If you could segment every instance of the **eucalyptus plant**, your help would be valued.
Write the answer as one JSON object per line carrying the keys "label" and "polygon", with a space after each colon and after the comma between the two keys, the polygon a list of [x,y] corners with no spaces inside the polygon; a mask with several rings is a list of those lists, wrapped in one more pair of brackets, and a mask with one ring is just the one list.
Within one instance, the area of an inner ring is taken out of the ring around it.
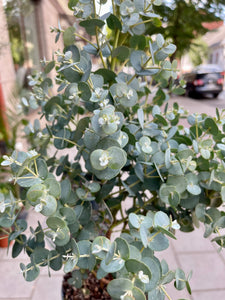
{"label": "eucalyptus plant", "polygon": [[[27,152],[14,151],[11,156],[3,156],[2,166],[11,166],[14,183],[20,186],[21,196],[17,200],[12,193],[0,195],[0,224],[12,228],[8,240],[13,241],[12,256],[16,257],[24,250],[30,258],[29,265],[19,264],[24,277],[28,282],[36,279],[42,267],[47,267],[49,272],[63,268],[65,273],[72,272],[71,284],[79,289],[90,271],[100,280],[111,273],[112,279],[106,288],[113,299],[162,300],[166,298],[171,299],[164,286],[173,281],[176,289],[181,290],[185,288],[191,293],[189,283],[190,275],[186,275],[181,269],[170,270],[165,260],[160,261],[157,257],[157,252],[169,248],[169,239],[176,239],[175,230],[191,231],[202,222],[206,228],[203,236],[207,237],[225,227],[225,214],[221,208],[225,199],[225,135],[224,114],[217,111],[216,117],[199,114],[187,115],[176,103],[170,108],[168,101],[170,93],[181,94],[184,89],[177,83],[177,61],[169,61],[177,47],[165,40],[161,34],[150,36],[145,34],[145,23],[153,23],[162,26],[160,16],[154,13],[154,7],[161,4],[161,0],[111,0],[111,11],[101,16],[95,0],[69,0],[68,5],[76,18],[75,25],[65,29],[60,27],[51,29],[56,35],[56,42],[62,38],[65,48],[56,52],[52,61],[43,61],[43,72],[30,77],[30,83],[34,92],[22,103],[30,108],[40,109],[42,119],[46,118],[46,126],[42,129],[38,120],[24,129],[35,147]],[[18,203],[22,203],[26,208],[33,207],[34,212],[47,219],[45,223],[38,222],[37,227],[28,229],[26,220],[17,220]],[[213,239],[220,247],[224,247],[225,236],[220,234]],[[85,42],[81,50],[77,45],[77,40]],[[53,83],[50,74],[53,69],[56,75]],[[181,120],[186,119],[188,127],[183,126]],[[100,8],[108,1],[100,0]],[[121,233],[113,232],[119,228]]]}

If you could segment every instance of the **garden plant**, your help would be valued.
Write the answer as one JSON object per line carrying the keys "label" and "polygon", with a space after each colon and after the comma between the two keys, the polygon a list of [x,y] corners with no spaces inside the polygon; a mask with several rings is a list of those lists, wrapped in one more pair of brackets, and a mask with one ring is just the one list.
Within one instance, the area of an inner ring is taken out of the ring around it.
{"label": "garden plant", "polygon": [[[167,284],[174,282],[174,288],[181,290],[187,288],[190,294],[189,275],[179,268],[170,270],[165,260],[160,261],[157,257],[157,252],[168,248],[170,239],[176,239],[176,230],[190,232],[201,223],[205,228],[204,238],[213,234],[212,240],[218,244],[218,248],[224,247],[225,236],[220,233],[220,229],[225,227],[225,214],[221,208],[225,199],[225,125],[224,112],[216,111],[215,117],[199,114],[188,115],[177,104],[169,105],[169,94],[182,94],[184,83],[177,84],[177,61],[168,59],[176,50],[176,46],[165,40],[161,34],[146,36],[146,29],[152,25],[163,26],[159,15],[155,14],[154,7],[161,5],[161,0],[111,0],[110,11],[103,15],[99,12],[108,0],[100,0],[100,5],[94,0],[69,0],[68,5],[75,17],[75,25],[68,28],[51,28],[57,40],[63,39],[65,49],[56,51],[52,61],[42,61],[43,71],[30,77],[30,85],[34,88],[29,98],[23,99],[23,105],[30,109],[39,109],[41,118],[46,120],[45,128],[41,128],[39,120],[35,120],[33,125],[25,128],[32,144],[32,150],[25,152],[14,151],[11,156],[3,156],[1,165],[11,169],[14,183],[20,188],[20,197],[16,198],[11,191],[0,194],[0,226],[10,227],[9,241],[13,241],[12,256],[16,257],[24,250],[30,258],[30,263],[26,265],[21,263],[20,267],[25,280],[32,281],[38,277],[41,268],[48,268],[49,272],[63,269],[66,273],[71,272],[70,284],[80,289],[89,272],[102,281],[108,275],[107,291],[113,299],[162,300],[171,298],[166,289]],[[33,229],[25,220],[17,219],[18,209],[22,205],[26,208],[32,208],[40,217],[40,221]],[[82,49],[77,46],[78,40],[84,43]],[[54,72],[55,78],[49,76]]]}

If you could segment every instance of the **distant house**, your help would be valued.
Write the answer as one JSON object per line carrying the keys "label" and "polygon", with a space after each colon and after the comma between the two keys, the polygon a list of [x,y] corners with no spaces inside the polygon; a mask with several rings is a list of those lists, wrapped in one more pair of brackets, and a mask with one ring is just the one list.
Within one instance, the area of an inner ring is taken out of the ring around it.
{"label": "distant house", "polygon": [[[3,4],[7,2],[0,0],[0,28],[1,32],[0,51],[0,61],[1,65],[0,74],[0,83],[2,83],[3,91],[6,100],[10,98],[15,84],[16,73],[26,75],[26,70],[40,68],[40,61],[44,58],[51,61],[54,50],[61,49],[63,48],[62,41],[61,39],[58,44],[55,44],[55,33],[51,33],[50,26],[58,27],[59,21],[63,29],[69,25],[73,25],[74,19],[72,12],[67,8],[67,1],[63,0],[31,0],[27,1],[26,11],[21,10],[19,16],[17,16],[23,48],[22,59],[19,65],[14,59],[10,50],[10,44],[12,41],[9,37],[9,32],[7,26],[6,17],[4,13]],[[20,68],[25,68],[24,72],[17,72]]]}
{"label": "distant house", "polygon": [[215,28],[207,33],[206,34],[203,38],[204,40],[207,44],[209,48],[209,61],[207,62],[211,63],[216,64],[220,66],[225,70],[225,25],[223,25],[216,28]]}
{"label": "distant house", "polygon": [[[209,53],[208,58],[203,60],[203,63],[207,63],[216,64],[220,66],[225,70],[225,26],[222,20],[218,22],[204,23],[203,26],[207,28],[209,30],[202,38],[203,41],[208,45],[208,49]],[[194,67],[194,66],[188,54],[185,54],[181,59],[180,67],[181,73],[183,73],[190,72]]]}
{"label": "distant house", "polygon": [[21,16],[24,24],[24,35],[25,43],[27,54],[26,60],[29,60],[25,63],[30,67],[38,67],[40,60],[44,58],[51,60],[54,49],[55,50],[62,48],[62,41],[60,40],[58,44],[55,44],[55,38],[56,34],[51,32],[51,27],[58,27],[59,22],[62,28],[64,28],[69,25],[73,25],[74,19],[72,13],[67,6],[67,1],[61,0],[30,0],[31,5],[30,11]]}

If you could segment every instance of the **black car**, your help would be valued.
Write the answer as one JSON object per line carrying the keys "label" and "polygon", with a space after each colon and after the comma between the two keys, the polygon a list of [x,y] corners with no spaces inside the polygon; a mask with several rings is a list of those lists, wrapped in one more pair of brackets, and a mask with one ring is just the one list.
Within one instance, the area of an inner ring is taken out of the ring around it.
{"label": "black car", "polygon": [[211,64],[206,64],[208,65],[200,65],[194,69],[191,73],[187,73],[183,75],[183,78],[186,82],[186,95],[193,97],[198,96],[203,96],[207,94],[211,94],[216,98],[223,89],[224,77],[224,72],[219,66]]}

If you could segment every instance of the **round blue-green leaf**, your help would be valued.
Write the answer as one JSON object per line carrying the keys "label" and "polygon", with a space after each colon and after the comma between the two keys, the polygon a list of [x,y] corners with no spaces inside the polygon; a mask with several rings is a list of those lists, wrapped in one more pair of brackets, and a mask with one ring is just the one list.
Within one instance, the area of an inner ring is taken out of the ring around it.
{"label": "round blue-green leaf", "polygon": [[137,229],[141,228],[140,227],[141,222],[140,221],[138,216],[134,213],[130,213],[129,216],[129,221],[132,226]]}
{"label": "round blue-green leaf", "polygon": [[79,96],[85,101],[88,101],[90,99],[91,95],[91,91],[87,83],[83,82],[79,82],[78,85],[78,87],[80,94]]}
{"label": "round blue-green leaf", "polygon": [[156,288],[156,289],[151,290],[153,291],[148,292],[148,300],[165,300],[165,294],[160,289]]}
{"label": "round blue-green leaf", "polygon": [[149,235],[149,239],[151,239],[148,245],[149,248],[155,251],[162,251],[168,248],[169,246],[169,242],[167,238],[161,233],[158,233],[156,236],[156,233],[153,233]]}
{"label": "round blue-green leaf", "polygon": [[170,220],[167,214],[161,211],[160,211],[155,214],[153,222],[154,226],[155,227],[159,226],[162,227],[166,227],[166,228],[170,226]]}
{"label": "round blue-green leaf", "polygon": [[97,149],[92,152],[90,158],[91,164],[93,168],[100,171],[106,169],[108,165],[109,161],[109,158],[106,158],[109,156],[107,151],[101,149]]}
{"label": "round blue-green leaf", "polygon": [[175,285],[176,289],[181,290],[185,288],[186,286],[186,279],[184,271],[178,268],[176,271],[175,276]]}
{"label": "round blue-green leaf", "polygon": [[116,57],[121,61],[122,61],[126,60],[129,56],[129,48],[125,46],[121,46],[117,47],[117,48],[113,50],[112,55],[112,57]]}
{"label": "round blue-green leaf", "polygon": [[44,71],[46,74],[50,73],[51,71],[55,66],[55,61],[51,61],[45,66]]}
{"label": "round blue-green leaf", "polygon": [[27,199],[31,202],[34,203],[43,195],[45,190],[45,186],[42,184],[36,184],[32,186],[31,186],[27,192],[26,197],[27,195]]}
{"label": "round blue-green leaf", "polygon": [[120,169],[116,169],[116,170],[109,168],[107,168],[103,170],[98,171],[100,170],[93,170],[93,172],[96,176],[98,179],[103,180],[110,180],[116,176],[120,173]]}
{"label": "round blue-green leaf", "polygon": [[156,39],[156,43],[159,48],[160,48],[164,45],[165,41],[162,35],[161,34],[157,34]]}
{"label": "round blue-green leaf", "polygon": [[64,32],[63,33],[63,37],[64,45],[67,46],[68,46],[72,45],[75,41],[75,27],[71,26],[71,27],[66,28]]}
{"label": "round blue-green leaf", "polygon": [[26,244],[26,240],[27,240],[25,235],[23,233],[21,236],[20,234],[18,240],[15,240],[14,245],[13,243],[12,253],[12,257],[15,258],[21,253],[24,248],[25,244]]}
{"label": "round blue-green leaf", "polygon": [[167,182],[168,185],[174,186],[176,187],[176,191],[181,194],[182,193],[186,190],[187,184],[187,179],[183,176],[169,176]]}
{"label": "round blue-green leaf", "polygon": [[74,70],[70,67],[69,67],[67,68],[66,68],[61,71],[63,74],[66,80],[67,80],[72,83],[75,82],[79,82],[81,80],[82,76],[83,75],[79,72]]}
{"label": "round blue-green leaf", "polygon": [[173,207],[177,207],[179,205],[180,201],[180,197],[179,193],[178,193],[175,191],[170,193],[168,198],[169,202],[169,204]]}
{"label": "round blue-green leaf", "polygon": [[109,162],[108,164],[109,168],[114,169],[120,169],[125,165],[127,161],[127,157],[126,152],[122,149],[114,146],[109,148],[108,147],[107,151],[110,158]]}
{"label": "round blue-green leaf", "polygon": [[132,259],[141,260],[141,254],[139,250],[138,251],[137,247],[134,246],[129,244],[129,249],[130,257],[128,258]]}
{"label": "round blue-green leaf", "polygon": [[204,222],[206,218],[206,205],[201,203],[200,203],[196,205],[195,210],[196,217],[202,222]]}
{"label": "round blue-green leaf", "polygon": [[96,72],[95,70],[95,74],[97,74],[101,75],[104,79],[104,83],[107,84],[105,83],[115,82],[116,74],[112,71],[108,69],[102,68],[98,69]]}
{"label": "round blue-green leaf", "polygon": [[193,195],[199,195],[201,193],[201,189],[199,185],[193,184],[191,183],[187,185],[187,191]]}
{"label": "round blue-green leaf", "polygon": [[77,62],[80,61],[80,52],[77,46],[73,45],[68,45],[70,46],[65,47],[63,51],[65,53],[69,51],[73,52],[72,53],[72,58],[73,62]]}
{"label": "round blue-green leaf", "polygon": [[52,250],[51,249],[50,254],[52,258],[55,257],[55,258],[50,260],[49,264],[51,269],[54,269],[52,270],[57,271],[61,269],[62,265],[62,257],[56,250]]}
{"label": "round blue-green leaf", "polygon": [[36,162],[37,164],[38,173],[39,177],[43,180],[47,178],[48,174],[48,168],[46,163],[45,160],[44,160],[40,158],[38,158]]}
{"label": "round blue-green leaf", "polygon": [[140,71],[142,70],[143,65],[147,62],[148,58],[145,52],[140,50],[136,50],[138,51],[133,51],[130,56],[130,61],[135,70],[139,72]]}
{"label": "round blue-green leaf", "polygon": [[134,24],[135,26],[131,29],[133,34],[136,35],[143,35],[145,31],[145,24],[140,22],[142,22],[142,20],[140,17],[139,20],[136,21],[134,18],[132,21],[132,23],[139,23],[138,25]]}
{"label": "round blue-green leaf", "polygon": [[51,195],[47,195],[45,198],[46,204],[44,205],[43,206],[42,210],[40,212],[45,216],[49,216],[53,215],[56,211],[57,207],[57,202],[55,198]]}
{"label": "round blue-green leaf", "polygon": [[163,184],[160,186],[159,195],[161,200],[166,203],[169,203],[169,199],[170,195],[174,193],[175,191],[176,193],[176,187],[171,185]]}
{"label": "round blue-green leaf", "polygon": [[137,102],[138,98],[137,92],[132,88],[126,84],[124,83],[119,83],[112,86],[111,85],[110,91],[114,97],[119,103],[125,107],[130,107],[134,106]]}
{"label": "round blue-green leaf", "polygon": [[[82,240],[84,241],[80,241],[76,244],[78,244],[79,251],[80,253],[80,257],[77,265],[82,269],[87,269],[91,270],[94,268],[96,261],[95,257],[92,253],[91,248],[92,247],[91,242],[87,240]],[[87,255],[86,257],[82,257],[82,255]]]}
{"label": "round blue-green leaf", "polygon": [[[63,227],[65,228],[60,229],[60,237],[59,239],[59,234],[56,238],[54,242],[57,246],[63,246],[67,244],[70,240],[70,232],[68,227]],[[58,235],[58,232],[57,233]]]}
{"label": "round blue-green leaf", "polygon": [[114,240],[111,245],[109,251],[108,251],[104,260],[106,265],[108,265],[113,259],[116,251],[117,245],[117,244]]}
{"label": "round blue-green leaf", "polygon": [[116,132],[118,128],[118,127],[117,123],[113,122],[111,123],[102,125],[102,128],[105,134],[110,135]]}
{"label": "round blue-green leaf", "polygon": [[66,203],[68,201],[71,194],[71,183],[68,179],[64,179],[59,186],[59,190],[61,195],[61,199],[63,203]]}
{"label": "round blue-green leaf", "polygon": [[68,3],[68,5],[69,9],[73,10],[76,5],[78,1],[79,0],[69,0]]}
{"label": "round blue-green leaf", "polygon": [[40,265],[38,266],[46,266],[50,260],[49,261],[50,257],[50,251],[44,248],[35,248],[31,255],[31,259],[33,263],[38,264]]}
{"label": "round blue-green leaf", "polygon": [[146,248],[148,244],[148,237],[149,231],[146,227],[141,224],[140,231],[139,229],[140,237],[144,247]]}
{"label": "round blue-green leaf", "polygon": [[100,75],[96,74],[92,74],[91,73],[90,78],[94,87],[94,89],[98,88],[102,88],[104,83],[104,78]]}
{"label": "round blue-green leaf", "polygon": [[114,14],[110,14],[110,16],[106,19],[108,27],[113,30],[117,29],[122,30],[122,25],[119,19]]}
{"label": "round blue-green leaf", "polygon": [[19,219],[13,224],[15,224],[16,230],[10,234],[9,239],[12,240],[16,239],[19,235],[27,229],[27,221],[23,219]]}
{"label": "round blue-green leaf", "polygon": [[100,139],[99,135],[97,133],[89,131],[90,130],[86,130],[83,138],[84,143],[87,148],[93,150],[96,146],[98,143]]}
{"label": "round blue-green leaf", "polygon": [[75,211],[72,208],[68,207],[62,207],[61,209],[60,207],[60,211],[59,209],[61,215],[62,215],[64,219],[67,223],[68,224],[73,224],[77,219]]}
{"label": "round blue-green leaf", "polygon": [[[39,267],[34,265],[31,263],[29,263],[26,267],[26,269],[24,271],[22,270],[23,271],[23,275],[26,281],[30,282],[35,280],[39,275],[40,271]],[[27,272],[26,270],[27,269]]]}
{"label": "round blue-green leaf", "polygon": [[100,191],[101,187],[99,183],[95,182],[92,182],[88,184],[87,187],[90,191],[92,193],[98,193],[96,192]]}
{"label": "round blue-green leaf", "polygon": [[90,54],[97,55],[98,51],[97,45],[95,46],[91,44],[88,44],[84,46],[83,49],[84,50],[88,53]]}
{"label": "round blue-green leaf", "polygon": [[149,282],[150,283],[146,283],[145,286],[147,292],[151,290],[156,287],[161,277],[161,271],[160,266],[153,258],[149,257],[144,257],[142,260],[148,267],[151,271],[152,276]]}
{"label": "round blue-green leaf", "polygon": [[66,222],[62,219],[58,217],[49,217],[46,221],[47,226],[52,229],[56,231],[59,228],[64,228],[66,226]]}
{"label": "round blue-green leaf", "polygon": [[102,260],[100,265],[103,270],[108,273],[113,273],[117,272],[123,268],[125,263],[126,262],[122,259],[120,258],[116,258],[114,259],[108,264],[107,265],[105,260]]}
{"label": "round blue-green leaf", "polygon": [[105,272],[100,266],[97,271],[97,275],[96,278],[100,280],[101,279],[107,276],[108,274],[108,272]]}
{"label": "round blue-green leaf", "polygon": [[217,135],[219,130],[218,131],[218,127],[214,120],[211,118],[209,117],[205,119],[204,126],[207,130],[208,128],[209,133],[214,134],[212,135]]}
{"label": "round blue-green leaf", "polygon": [[217,146],[220,150],[225,151],[225,145],[221,143],[218,143]]}
{"label": "round blue-green leaf", "polygon": [[115,241],[117,245],[116,250],[121,258],[125,260],[127,260],[128,259],[130,255],[129,251],[129,247],[128,242],[124,239],[120,237],[117,237]]}
{"label": "round blue-green leaf", "polygon": [[134,300],[132,299],[139,300],[146,300],[146,299],[145,295],[141,289],[135,286],[134,286],[132,290],[132,298],[130,299]]}
{"label": "round blue-green leaf", "polygon": [[131,291],[133,288],[133,284],[131,280],[124,278],[117,278],[119,279],[114,279],[108,283],[107,290],[111,297],[115,298],[116,299],[121,299],[121,295],[122,297],[127,291]]}
{"label": "round blue-green leaf", "polygon": [[105,22],[99,19],[94,19],[94,18],[92,19],[88,19],[80,22],[79,25],[85,28],[87,33],[90,35],[95,35],[96,33],[96,28],[98,27],[100,28],[104,26],[105,24]]}
{"label": "round blue-green leaf", "polygon": [[18,178],[16,182],[22,187],[30,187],[32,186],[43,182],[42,179],[39,178],[34,176],[30,173],[29,173],[25,175],[24,174],[22,178]]}
{"label": "round blue-green leaf", "polygon": [[131,48],[136,48],[137,46],[138,50],[143,50],[144,50],[144,49],[146,46],[146,39],[144,35],[135,35],[131,36],[130,40],[130,44]]}
{"label": "round blue-green leaf", "polygon": [[222,186],[221,191],[221,197],[223,202],[225,202],[225,186]]}
{"label": "round blue-green leaf", "polygon": [[69,130],[64,128],[65,129],[62,129],[55,134],[54,142],[54,146],[58,149],[63,149],[67,147],[68,145],[68,140],[70,139],[71,133]]}
{"label": "round blue-green leaf", "polygon": [[91,196],[90,197],[90,193],[88,193],[86,189],[81,188],[77,188],[76,191],[76,195],[77,195],[79,199],[86,201],[91,201],[95,199],[95,197]]}
{"label": "round blue-green leaf", "polygon": [[200,151],[201,154],[204,159],[209,159],[211,154],[209,150],[207,149],[201,148]]}
{"label": "round blue-green leaf", "polygon": [[110,240],[103,236],[99,236],[95,238],[92,244],[92,254],[94,254],[97,258],[102,259],[104,259],[106,257],[107,253],[109,250],[111,246],[111,244]]}
{"label": "round blue-green leaf", "polygon": [[134,274],[138,274],[141,270],[143,273],[143,274],[148,276],[149,280],[151,279],[152,275],[151,271],[147,265],[143,262],[133,259],[129,259],[125,262],[125,266],[129,273],[130,272]]}
{"label": "round blue-green leaf", "polygon": [[74,259],[75,258],[69,258],[64,265],[64,269],[63,269],[65,273],[72,272],[76,266],[78,261],[78,258]]}

